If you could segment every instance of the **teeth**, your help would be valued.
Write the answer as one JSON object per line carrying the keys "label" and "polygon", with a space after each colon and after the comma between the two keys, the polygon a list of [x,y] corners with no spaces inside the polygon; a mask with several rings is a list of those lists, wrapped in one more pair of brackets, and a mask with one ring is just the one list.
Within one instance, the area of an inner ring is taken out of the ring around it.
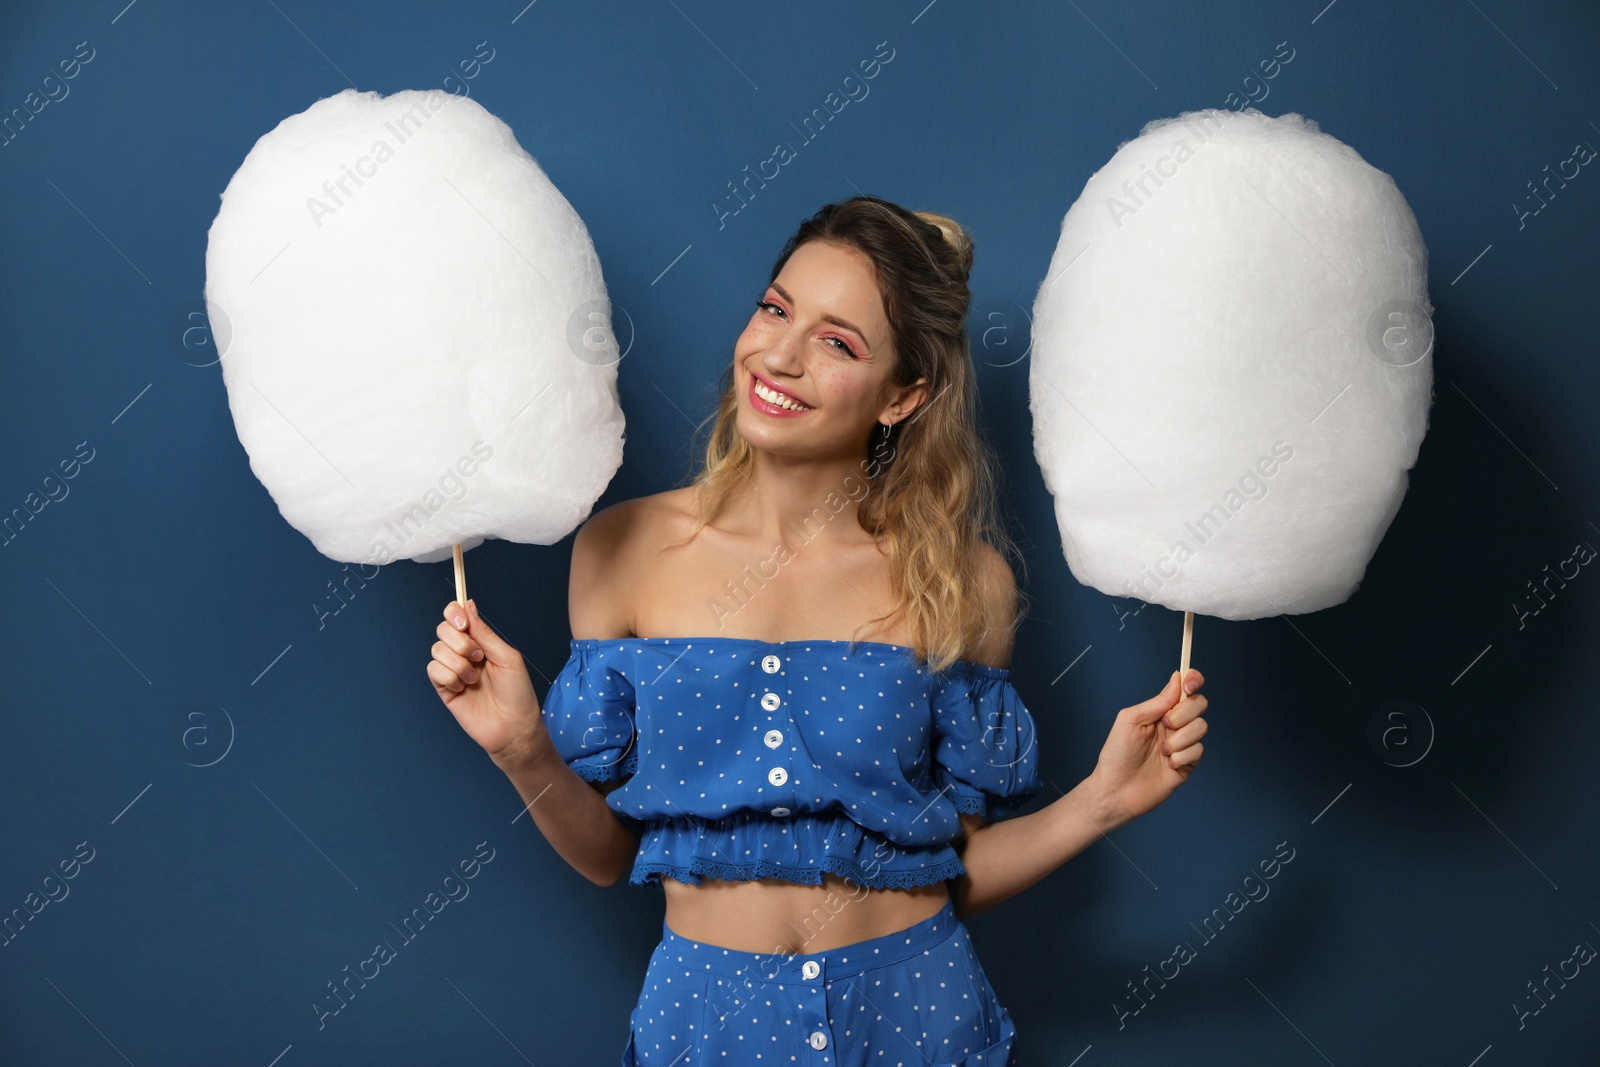
{"label": "teeth", "polygon": [[791,410],[811,410],[808,406],[793,401],[789,398],[765,387],[759,379],[754,379],[754,391],[764,400],[776,406]]}

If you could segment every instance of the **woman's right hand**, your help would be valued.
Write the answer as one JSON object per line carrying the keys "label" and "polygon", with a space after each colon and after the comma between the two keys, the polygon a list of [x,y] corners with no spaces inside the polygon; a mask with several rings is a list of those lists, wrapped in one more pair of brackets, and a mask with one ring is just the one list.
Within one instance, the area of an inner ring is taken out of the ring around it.
{"label": "woman's right hand", "polygon": [[479,616],[474,602],[470,597],[465,608],[453,599],[447,604],[426,671],[438,694],[460,725],[496,762],[527,753],[545,729],[530,678],[520,653],[500,638]]}

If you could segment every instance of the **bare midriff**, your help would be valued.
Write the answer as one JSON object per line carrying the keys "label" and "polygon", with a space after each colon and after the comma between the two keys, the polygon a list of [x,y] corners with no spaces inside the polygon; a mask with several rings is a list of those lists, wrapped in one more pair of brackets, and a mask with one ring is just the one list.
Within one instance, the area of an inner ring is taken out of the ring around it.
{"label": "bare midriff", "polygon": [[821,886],[770,879],[739,881],[706,878],[697,886],[662,875],[666,901],[666,925],[674,933],[693,940],[738,951],[792,955],[825,951],[905,929],[938,913],[950,896],[945,882],[908,888],[868,888],[825,872]]}

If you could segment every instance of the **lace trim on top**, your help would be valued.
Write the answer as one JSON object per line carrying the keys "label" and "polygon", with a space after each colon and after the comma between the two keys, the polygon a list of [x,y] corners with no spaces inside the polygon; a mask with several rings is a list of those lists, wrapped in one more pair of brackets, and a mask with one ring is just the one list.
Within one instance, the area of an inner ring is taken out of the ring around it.
{"label": "lace trim on top", "polygon": [[700,884],[705,876],[726,880],[777,879],[820,886],[823,873],[831,873],[868,888],[906,888],[936,883],[960,876],[966,870],[952,845],[901,846],[867,830],[839,812],[799,812],[781,817],[746,809],[719,820],[674,819],[645,821],[642,825],[640,847],[629,881],[636,886],[658,881],[664,875],[689,884]]}

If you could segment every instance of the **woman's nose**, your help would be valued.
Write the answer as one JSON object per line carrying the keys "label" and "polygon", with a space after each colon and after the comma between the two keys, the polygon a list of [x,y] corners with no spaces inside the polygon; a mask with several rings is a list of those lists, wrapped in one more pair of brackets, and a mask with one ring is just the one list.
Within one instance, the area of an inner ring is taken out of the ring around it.
{"label": "woman's nose", "polygon": [[763,361],[769,370],[782,372],[791,375],[799,374],[803,364],[802,342],[793,332],[787,332],[769,346],[763,354]]}

